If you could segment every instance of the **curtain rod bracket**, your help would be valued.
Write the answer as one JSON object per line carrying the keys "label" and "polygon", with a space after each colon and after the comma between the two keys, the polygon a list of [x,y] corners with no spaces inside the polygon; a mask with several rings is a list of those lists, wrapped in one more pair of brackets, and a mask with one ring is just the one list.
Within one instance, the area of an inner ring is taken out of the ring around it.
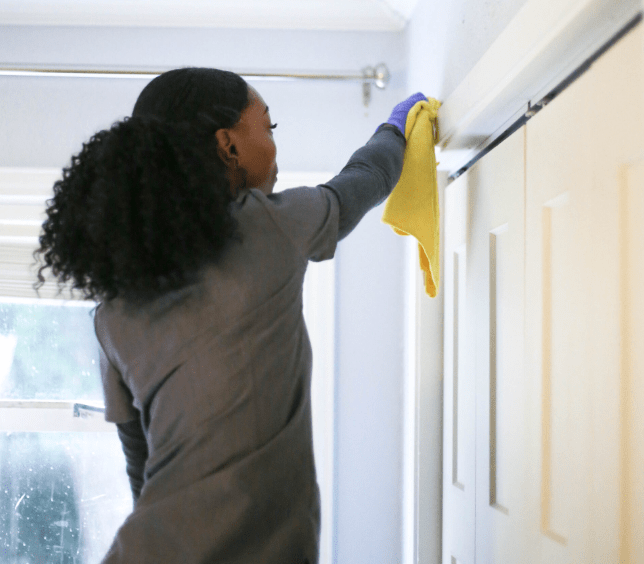
{"label": "curtain rod bracket", "polygon": [[380,89],[384,89],[390,81],[390,74],[387,67],[383,62],[375,67],[368,66],[364,68],[362,72],[363,76],[362,90],[363,92],[363,103],[365,107],[369,106],[371,99],[371,85],[373,84]]}

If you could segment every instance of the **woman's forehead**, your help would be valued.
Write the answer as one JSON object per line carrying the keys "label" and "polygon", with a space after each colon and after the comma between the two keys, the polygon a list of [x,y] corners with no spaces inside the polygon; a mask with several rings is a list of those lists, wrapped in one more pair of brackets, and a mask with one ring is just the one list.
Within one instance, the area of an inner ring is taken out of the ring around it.
{"label": "woman's forehead", "polygon": [[249,98],[249,102],[252,104],[255,100],[256,99],[265,109],[266,105],[266,104],[260,93],[254,88],[252,86],[248,85]]}

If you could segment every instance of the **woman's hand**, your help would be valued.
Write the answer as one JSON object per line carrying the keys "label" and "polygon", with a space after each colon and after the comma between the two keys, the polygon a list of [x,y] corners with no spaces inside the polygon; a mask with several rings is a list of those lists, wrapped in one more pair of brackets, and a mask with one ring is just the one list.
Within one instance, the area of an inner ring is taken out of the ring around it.
{"label": "woman's hand", "polygon": [[404,136],[405,133],[405,127],[408,113],[415,104],[420,101],[427,100],[426,96],[420,92],[418,92],[409,97],[395,106],[391,114],[386,123],[396,126],[401,131]]}

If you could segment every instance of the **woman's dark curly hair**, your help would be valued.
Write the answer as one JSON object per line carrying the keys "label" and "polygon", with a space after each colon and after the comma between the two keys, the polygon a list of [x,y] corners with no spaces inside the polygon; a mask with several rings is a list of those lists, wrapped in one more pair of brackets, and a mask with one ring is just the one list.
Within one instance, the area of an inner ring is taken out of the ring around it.
{"label": "woman's dark curly hair", "polygon": [[215,131],[234,126],[249,101],[248,86],[239,75],[214,69],[185,68],[164,73],[149,83],[138,98],[132,116],[114,124],[110,129],[96,133],[71,160],[71,165],[63,170],[63,178],[54,184],[54,197],[47,202],[47,217],[34,256],[40,263],[36,290],[44,284],[43,270],[50,268],[60,287],[71,280],[73,289],[81,291],[85,299],[111,300],[117,297],[136,303],[143,303],[196,281],[203,265],[217,260],[228,241],[236,236],[236,223],[229,210],[233,198],[224,164],[217,155]]}

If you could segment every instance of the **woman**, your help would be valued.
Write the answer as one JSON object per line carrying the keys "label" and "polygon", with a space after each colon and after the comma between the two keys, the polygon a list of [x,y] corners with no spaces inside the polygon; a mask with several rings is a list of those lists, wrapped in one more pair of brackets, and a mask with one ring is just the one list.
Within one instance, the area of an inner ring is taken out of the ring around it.
{"label": "woman", "polygon": [[350,160],[341,173],[324,185],[272,194],[278,172],[269,109],[259,93],[238,76],[221,70],[189,68],[170,71],[151,81],[138,98],[132,117],[91,138],[56,185],[38,251],[45,261],[40,272],[49,266],[58,278],[99,302],[94,321],[100,345],[107,420],[116,423],[125,454],[136,506],[118,532],[104,563],[317,563],[319,531],[319,496],[313,459],[310,400],[311,350],[302,314],[302,286],[307,263],[333,258],[337,242],[350,233],[366,212],[387,198],[401,174],[405,147],[404,128],[408,110],[425,96],[418,93],[396,107],[390,118]]}

